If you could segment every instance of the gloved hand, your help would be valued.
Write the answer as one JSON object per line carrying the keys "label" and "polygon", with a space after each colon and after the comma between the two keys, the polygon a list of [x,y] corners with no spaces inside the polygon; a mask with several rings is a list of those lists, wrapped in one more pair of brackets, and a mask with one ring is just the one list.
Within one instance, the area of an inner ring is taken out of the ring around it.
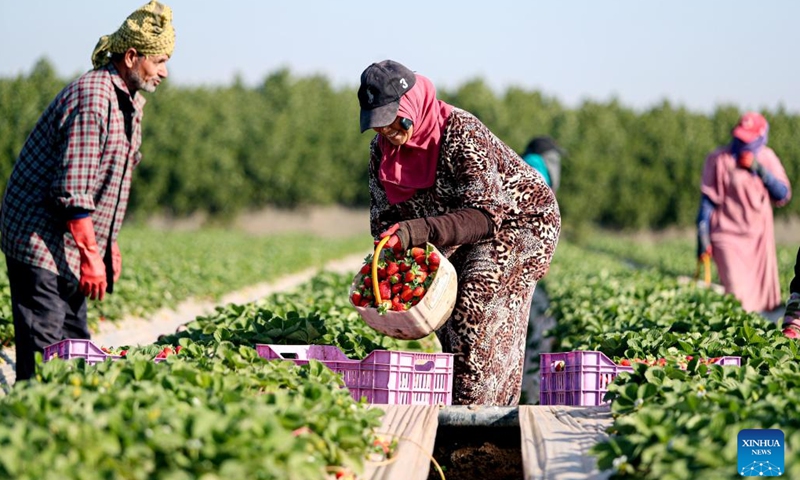
{"label": "gloved hand", "polygon": [[400,227],[400,223],[396,223],[390,227],[385,232],[381,233],[379,238],[382,239],[388,236],[390,238],[384,246],[394,251],[401,251],[405,248],[401,241],[400,237],[396,234]]}
{"label": "gloved hand", "polygon": [[84,217],[79,219],[67,220],[67,227],[74,238],[80,254],[80,273],[79,288],[86,297],[95,300],[102,300],[107,286],[106,269],[96,241],[95,234],[91,217]]}
{"label": "gloved hand", "polygon": [[737,159],[737,166],[747,170],[751,170],[755,159],[753,152],[746,151],[742,151],[739,155]]}
{"label": "gloved hand", "polygon": [[782,333],[786,336],[793,339],[800,338],[800,293],[795,292],[791,294],[786,303],[785,311],[783,321],[784,328]]}
{"label": "gloved hand", "polygon": [[113,280],[115,284],[117,282],[121,274],[122,262],[122,258],[117,241],[113,241],[111,248],[112,267],[113,275]]}

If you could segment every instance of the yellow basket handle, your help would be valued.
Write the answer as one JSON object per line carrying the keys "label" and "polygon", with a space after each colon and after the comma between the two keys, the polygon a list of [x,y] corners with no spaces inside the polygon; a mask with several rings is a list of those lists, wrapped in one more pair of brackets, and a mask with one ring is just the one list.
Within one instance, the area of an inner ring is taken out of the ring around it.
{"label": "yellow basket handle", "polygon": [[380,291],[378,283],[378,263],[381,250],[391,237],[392,236],[388,235],[380,240],[376,246],[372,261],[371,270],[372,279],[373,287],[373,291],[375,298],[376,302],[376,306],[381,304],[382,300],[380,295]]}

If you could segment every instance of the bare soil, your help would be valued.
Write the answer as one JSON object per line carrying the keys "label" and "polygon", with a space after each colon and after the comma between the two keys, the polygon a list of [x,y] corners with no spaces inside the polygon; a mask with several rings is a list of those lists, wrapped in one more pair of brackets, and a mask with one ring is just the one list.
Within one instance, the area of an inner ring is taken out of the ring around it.
{"label": "bare soil", "polygon": [[[433,456],[442,469],[446,479],[473,480],[517,480],[524,477],[521,453],[520,433],[518,428],[482,427],[440,427],[438,427]],[[442,480],[439,471],[432,465],[427,480]]]}

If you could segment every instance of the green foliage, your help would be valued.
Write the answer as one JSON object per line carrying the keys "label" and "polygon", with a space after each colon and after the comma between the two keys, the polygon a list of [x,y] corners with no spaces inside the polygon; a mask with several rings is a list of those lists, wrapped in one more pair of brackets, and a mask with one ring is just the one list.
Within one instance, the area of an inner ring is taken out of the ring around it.
{"label": "green foliage", "polygon": [[[158,231],[141,227],[127,226],[122,229],[119,242],[123,260],[122,274],[113,294],[108,296],[101,302],[89,302],[87,314],[90,327],[95,328],[100,321],[119,321],[131,315],[146,317],[162,307],[174,308],[180,302],[191,297],[198,298],[218,299],[225,294],[262,282],[272,281],[307,268],[317,268],[329,261],[351,254],[371,251],[371,236],[360,236],[322,239],[308,234],[285,234],[269,236],[256,236],[233,230],[208,228],[198,231]],[[14,337],[7,275],[3,272],[0,276],[0,343],[7,345],[12,343]],[[0,267],[5,273],[5,258],[0,254]]]}
{"label": "green foliage", "polygon": [[[800,438],[800,421],[785,412],[795,411],[799,404],[800,371],[797,366],[800,354],[796,341],[784,337],[780,327],[756,314],[745,312],[733,295],[721,295],[691,283],[679,283],[665,260],[680,249],[689,250],[689,245],[677,242],[662,249],[640,248],[640,244],[612,239],[596,239],[583,248],[562,241],[546,280],[556,325],[549,333],[555,340],[552,351],[599,350],[614,360],[696,357],[683,366],[670,361],[660,367],[634,363],[633,373],[620,373],[609,387],[605,399],[610,401],[614,420],[607,439],[592,448],[601,470],[611,471],[611,478],[657,479],[706,479],[737,478],[737,432],[751,428],[780,428],[785,433],[787,445]],[[723,356],[741,356],[742,367],[706,366],[698,359]],[[786,449],[786,469],[793,479],[800,470],[800,454]]]}
{"label": "green foliage", "polygon": [[350,359],[361,359],[374,350],[438,351],[434,333],[417,341],[402,341],[377,333],[364,322],[350,302],[348,294],[356,269],[348,274],[322,272],[292,291],[275,293],[258,302],[242,305],[232,304],[217,308],[213,314],[200,317],[186,325],[186,330],[164,338],[164,342],[175,344],[185,337],[200,344],[223,338],[238,345],[271,344],[305,345],[309,344],[338,346]]}
{"label": "green foliage", "polygon": [[[189,324],[186,331],[165,337],[156,345],[115,348],[115,355],[126,349],[125,357],[89,365],[84,359],[52,360],[39,365],[35,380],[18,383],[0,396],[0,474],[1,478],[164,479],[190,478],[331,479],[336,472],[361,474],[366,459],[386,460],[373,455],[383,411],[354,401],[342,378],[315,359],[300,367],[289,361],[265,361],[257,355],[256,344],[317,344],[338,346],[353,361],[375,350],[439,351],[432,339],[402,342],[376,333],[363,322],[348,301],[348,289],[356,270],[346,274],[322,272],[292,291],[274,294],[256,304],[228,305]],[[175,348],[158,364],[152,359],[168,345]]]}
{"label": "green foliage", "polygon": [[[142,218],[157,212],[179,215],[202,212],[221,217],[269,205],[284,206],[325,205],[367,206],[369,201],[367,178],[368,145],[374,133],[359,133],[356,86],[335,87],[323,76],[296,77],[285,68],[271,73],[257,87],[247,87],[240,81],[217,87],[176,87],[167,82],[148,98],[143,125],[143,161],[135,172],[130,214]],[[566,228],[579,230],[584,223],[627,229],[656,228],[693,225],[699,201],[699,183],[705,156],[716,147],[729,142],[729,132],[741,112],[733,105],[721,105],[708,116],[665,102],[637,112],[614,100],[604,103],[588,101],[572,110],[538,92],[512,87],[497,94],[479,77],[451,90],[440,89],[440,98],[479,117],[498,137],[520,152],[534,135],[550,134],[570,152],[564,160],[559,201]],[[38,117],[66,81],[57,78],[49,62],[43,58],[27,76],[0,80],[0,177],[8,179],[14,160]],[[765,113],[770,121],[770,145],[782,159],[790,179],[800,178],[800,146],[792,138],[800,126],[800,118],[781,109]],[[778,217],[800,214],[800,203],[794,202],[776,212]]]}
{"label": "green foliage", "polygon": [[142,479],[215,478],[304,479],[327,478],[326,472],[346,467],[360,473],[375,438],[374,429],[379,426],[382,412],[354,402],[339,376],[316,361],[300,368],[288,362],[266,361],[258,357],[253,347],[238,347],[224,340],[202,345],[184,342],[184,351],[157,364],[140,352],[133,352],[128,359],[89,365],[82,359],[46,362],[35,380],[17,385],[0,399],[0,441],[4,446],[0,461],[1,478],[29,479],[54,478],[106,479],[111,478]]}

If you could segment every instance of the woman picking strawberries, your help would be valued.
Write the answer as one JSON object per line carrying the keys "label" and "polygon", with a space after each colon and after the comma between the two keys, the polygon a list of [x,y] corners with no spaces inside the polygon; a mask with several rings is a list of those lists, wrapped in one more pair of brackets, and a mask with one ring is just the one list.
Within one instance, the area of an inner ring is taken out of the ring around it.
{"label": "woman picking strawberries", "polygon": [[459,278],[459,293],[450,319],[436,333],[444,352],[455,354],[453,404],[516,405],[520,397],[529,309],[536,284],[548,270],[560,234],[560,214],[554,195],[543,178],[474,116],[437,99],[432,81],[389,59],[370,65],[362,74],[359,92],[361,132],[372,129],[377,133],[370,146],[369,184],[371,195],[371,230],[374,237],[389,237],[388,248],[399,243],[403,249],[432,243],[454,264]]}

